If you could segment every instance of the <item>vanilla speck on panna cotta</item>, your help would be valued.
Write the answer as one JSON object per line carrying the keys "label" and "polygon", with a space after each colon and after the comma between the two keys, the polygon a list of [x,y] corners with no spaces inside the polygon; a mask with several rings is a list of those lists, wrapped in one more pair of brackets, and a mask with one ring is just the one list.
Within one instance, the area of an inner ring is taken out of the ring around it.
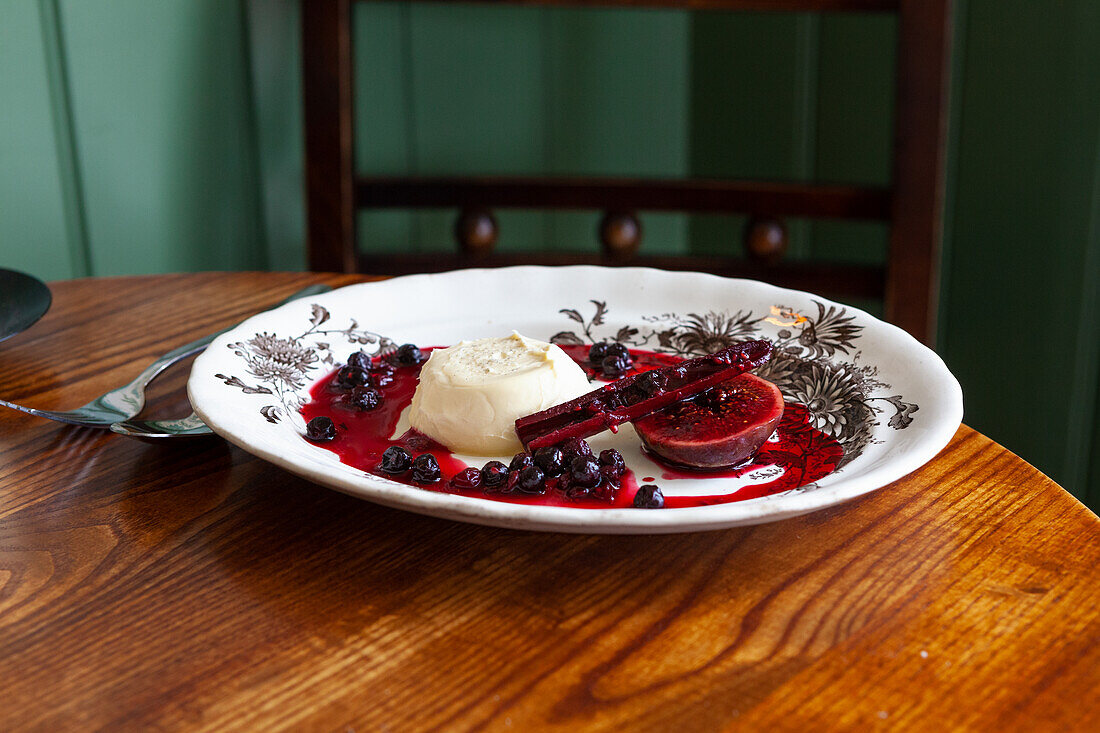
{"label": "vanilla speck on panna cotta", "polygon": [[559,346],[528,338],[514,332],[510,336],[464,341],[447,348],[433,350],[422,369],[408,415],[411,426],[457,453],[492,456],[507,455],[523,449],[514,429],[516,419],[578,397],[592,389],[584,371]]}

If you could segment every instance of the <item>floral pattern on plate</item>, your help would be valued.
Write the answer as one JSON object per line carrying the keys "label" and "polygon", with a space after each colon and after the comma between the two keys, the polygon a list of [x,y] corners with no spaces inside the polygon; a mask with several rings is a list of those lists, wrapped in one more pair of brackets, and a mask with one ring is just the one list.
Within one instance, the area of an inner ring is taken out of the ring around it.
{"label": "floral pattern on plate", "polygon": [[[814,301],[818,313],[808,316],[782,305],[772,306],[768,315],[757,315],[751,311],[690,313],[682,317],[671,313],[643,318],[646,330],[632,325],[619,326],[613,334],[600,335],[610,309],[605,301],[590,300],[595,309],[589,319],[575,308],[563,308],[559,312],[580,325],[580,335],[575,331],[558,331],[549,340],[560,345],[582,345],[608,340],[687,358],[711,353],[748,338],[771,338],[776,348],[772,359],[756,373],[776,384],[786,399],[806,406],[812,426],[836,439],[846,450],[838,469],[860,455],[871,437],[886,404],[894,408],[888,426],[898,431],[909,426],[919,405],[905,401],[901,395],[881,394],[891,386],[879,379],[877,367],[858,363],[862,354],[854,347],[863,329],[845,309]],[[264,332],[227,346],[243,360],[247,375],[258,383],[254,387],[238,377],[217,373],[217,378],[247,394],[270,395],[279,402],[262,406],[259,411],[269,423],[297,413],[305,402],[306,388],[322,365],[332,368],[337,362],[330,339],[336,336],[374,356],[395,350],[397,344],[393,339],[359,327],[358,321],[350,317],[346,328],[321,328],[332,319],[328,309],[312,303],[309,327],[296,336],[280,336]],[[764,328],[780,329],[773,334],[763,334]]]}
{"label": "floral pattern on plate", "polygon": [[321,364],[333,369],[337,362],[331,343],[331,336],[342,336],[348,344],[359,345],[368,354],[386,354],[396,349],[397,344],[391,339],[361,328],[355,319],[349,319],[349,325],[344,329],[320,328],[331,319],[330,311],[315,302],[311,307],[310,327],[300,334],[283,337],[264,332],[244,341],[229,343],[228,347],[244,361],[247,374],[259,382],[259,386],[251,386],[238,377],[219,373],[214,375],[227,385],[239,388],[246,394],[271,395],[279,401],[279,405],[268,404],[260,408],[260,412],[268,422],[277,423],[283,416],[296,414],[307,401],[307,385],[320,376],[316,372]]}
{"label": "floral pattern on plate", "polygon": [[748,338],[769,338],[776,347],[772,359],[755,373],[775,383],[788,401],[798,402],[807,408],[812,426],[834,438],[844,446],[845,454],[838,468],[859,456],[870,441],[886,405],[894,409],[887,424],[896,431],[909,427],[919,406],[896,394],[885,394],[891,386],[880,379],[877,366],[859,363],[862,355],[855,345],[863,329],[846,308],[814,301],[818,313],[806,315],[783,305],[773,305],[765,316],[750,311],[693,313],[682,316],[672,313],[643,317],[648,327],[621,326],[612,334],[600,335],[610,310],[606,301],[591,300],[595,312],[588,319],[576,308],[564,308],[559,311],[581,327],[577,330],[559,331],[550,340],[561,345],[580,345],[610,340],[634,347],[691,357],[715,352]]}

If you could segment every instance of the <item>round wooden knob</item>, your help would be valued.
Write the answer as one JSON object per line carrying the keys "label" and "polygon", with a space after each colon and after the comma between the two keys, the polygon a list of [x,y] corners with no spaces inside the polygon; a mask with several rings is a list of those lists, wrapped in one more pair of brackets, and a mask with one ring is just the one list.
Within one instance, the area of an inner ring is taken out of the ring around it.
{"label": "round wooden knob", "polygon": [[498,238],[498,225],[492,213],[485,209],[463,209],[455,222],[454,233],[455,238],[464,253],[478,255],[487,254],[493,250]]}
{"label": "round wooden knob", "polygon": [[607,212],[599,224],[599,237],[604,250],[607,254],[617,258],[628,258],[636,252],[641,242],[642,236],[642,227],[635,214],[622,212]]}
{"label": "round wooden knob", "polygon": [[780,261],[787,251],[788,243],[788,233],[782,222],[774,219],[752,219],[747,224],[744,236],[744,246],[746,253],[751,260],[767,264],[771,264]]}

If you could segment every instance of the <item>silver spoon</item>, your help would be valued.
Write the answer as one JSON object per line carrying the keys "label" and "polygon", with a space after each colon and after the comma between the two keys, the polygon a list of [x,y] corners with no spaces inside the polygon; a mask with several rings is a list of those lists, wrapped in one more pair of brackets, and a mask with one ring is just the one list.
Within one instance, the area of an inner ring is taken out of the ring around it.
{"label": "silver spoon", "polygon": [[0,342],[27,329],[47,312],[52,302],[52,297],[48,288],[43,282],[32,276],[21,272],[0,268]]}
{"label": "silver spoon", "polygon": [[[223,330],[200,339],[169,352],[152,363],[132,382],[109,392],[81,407],[66,411],[52,411],[26,407],[0,399],[0,405],[34,415],[78,426],[111,429],[118,433],[143,437],[170,437],[174,435],[199,436],[213,433],[195,417],[193,423],[190,418],[180,421],[163,421],[166,428],[176,423],[187,423],[174,430],[142,429],[139,421],[132,430],[113,428],[114,424],[129,420],[138,414],[145,406],[145,388],[156,376],[171,365],[203,350],[217,337],[229,329]],[[273,307],[331,290],[330,286],[317,284],[306,287]]]}

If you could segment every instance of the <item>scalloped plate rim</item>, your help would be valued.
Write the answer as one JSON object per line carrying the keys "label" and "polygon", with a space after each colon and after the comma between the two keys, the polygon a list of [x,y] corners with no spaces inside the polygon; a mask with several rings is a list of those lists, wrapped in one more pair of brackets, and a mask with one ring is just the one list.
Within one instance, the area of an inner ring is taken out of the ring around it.
{"label": "scalloped plate rim", "polygon": [[[480,268],[403,276],[380,281],[352,284],[302,302],[323,302],[362,288],[407,288],[449,277],[514,277],[530,274],[598,271],[602,277],[628,277],[633,274],[663,278],[701,278],[735,288],[763,289],[781,302],[784,296],[817,301],[847,309],[865,323],[922,354],[940,379],[937,387],[945,392],[946,413],[935,425],[925,426],[925,435],[917,441],[920,447],[879,466],[845,478],[837,483],[809,491],[790,491],[760,498],[699,507],[642,510],[629,508],[593,509],[516,504],[415,488],[345,466],[346,471],[335,473],[328,461],[304,464],[277,451],[275,446],[255,442],[225,424],[217,409],[209,409],[205,398],[217,380],[202,375],[213,355],[243,334],[256,332],[256,324],[302,308],[302,303],[291,303],[252,317],[217,339],[195,362],[186,388],[195,412],[218,434],[244,450],[317,484],[386,506],[459,521],[525,530],[611,534],[648,534],[705,531],[762,523],[802,515],[843,503],[895,482],[928,462],[946,446],[962,422],[962,389],[941,358],[901,329],[852,306],[840,304],[812,293],[779,287],[751,279],[727,278],[705,273],[666,271],[641,267],[608,268],[584,266],[521,266],[505,268]],[[331,456],[324,448],[313,448]]]}

